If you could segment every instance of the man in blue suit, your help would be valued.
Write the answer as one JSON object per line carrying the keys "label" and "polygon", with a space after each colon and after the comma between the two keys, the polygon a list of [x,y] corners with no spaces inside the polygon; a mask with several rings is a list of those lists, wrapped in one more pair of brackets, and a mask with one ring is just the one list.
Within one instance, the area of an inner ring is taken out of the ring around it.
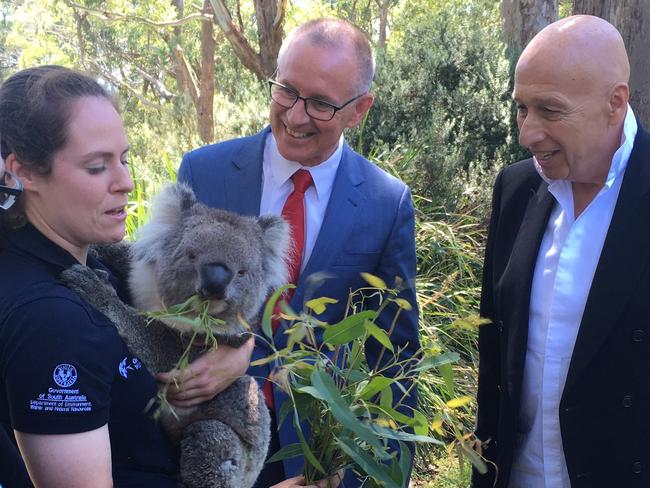
{"label": "man in blue suit", "polygon": [[[332,324],[343,318],[349,292],[366,285],[359,273],[368,272],[380,277],[390,285],[402,280],[402,296],[413,305],[412,311],[402,311],[391,338],[396,347],[404,348],[403,359],[412,356],[418,348],[418,315],[414,285],[416,272],[414,233],[414,211],[409,189],[401,182],[378,168],[348,146],[343,137],[343,130],[358,125],[372,105],[373,97],[369,92],[374,70],[371,48],[366,36],[353,25],[339,19],[319,19],[303,25],[287,37],[279,53],[277,77],[269,82],[271,100],[270,127],[253,136],[200,148],[185,155],[177,179],[192,186],[200,202],[246,215],[280,214],[287,199],[294,189],[291,177],[298,169],[308,170],[314,183],[304,193],[304,249],[297,286],[289,306],[302,311],[305,300],[323,296],[339,299],[318,318]],[[294,458],[266,467],[257,483],[257,487],[292,486],[295,481],[284,479],[300,474],[304,459]],[[285,421],[269,451],[298,441],[289,422]],[[366,356],[371,365],[380,359],[381,346],[373,340],[366,343]],[[378,321],[387,331],[397,310],[389,308]],[[268,376],[273,365],[249,369],[249,373],[262,380]],[[253,359],[267,356],[271,351],[260,340],[253,353]],[[274,341],[279,349],[287,344],[283,324],[275,334]],[[276,417],[286,396],[276,388],[273,393]],[[359,482],[349,471],[344,480],[344,487],[358,486]]]}

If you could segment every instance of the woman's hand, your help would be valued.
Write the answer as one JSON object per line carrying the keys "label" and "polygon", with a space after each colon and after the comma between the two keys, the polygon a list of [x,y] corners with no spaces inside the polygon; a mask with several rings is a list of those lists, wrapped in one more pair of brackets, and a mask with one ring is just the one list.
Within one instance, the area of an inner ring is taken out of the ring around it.
{"label": "woman's hand", "polygon": [[177,407],[192,407],[209,400],[225,389],[238,378],[244,375],[248,368],[255,343],[253,336],[244,344],[238,348],[222,345],[210,350],[190,363],[184,370],[182,374],[177,368],[165,373],[158,373],[155,378],[163,387],[169,384],[166,394],[168,401]]}

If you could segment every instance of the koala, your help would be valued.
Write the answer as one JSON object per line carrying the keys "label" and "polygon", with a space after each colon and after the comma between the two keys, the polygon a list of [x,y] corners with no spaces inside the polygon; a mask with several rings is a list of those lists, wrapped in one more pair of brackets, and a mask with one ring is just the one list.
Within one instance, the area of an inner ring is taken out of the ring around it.
{"label": "koala", "polygon": [[[123,243],[95,248],[98,256],[119,277],[128,277],[130,291],[136,310],[123,303],[103,274],[78,264],[62,273],[64,283],[113,321],[129,349],[153,373],[173,369],[196,330],[187,321],[166,319],[147,321],[139,311],[159,311],[197,296],[203,300],[211,316],[221,320],[211,325],[217,343],[239,347],[251,336],[246,324],[254,321],[268,293],[287,281],[286,256],[289,244],[289,226],[282,218],[274,216],[246,217],[222,210],[210,208],[198,202],[190,188],[182,184],[174,184],[164,189],[154,201],[151,218],[140,230],[135,244]],[[160,422],[172,441],[180,444],[180,486],[186,488],[247,488],[253,485],[263,466],[270,438],[270,416],[257,382],[245,375],[211,400],[193,408],[160,408]],[[206,349],[192,346],[190,361]]]}

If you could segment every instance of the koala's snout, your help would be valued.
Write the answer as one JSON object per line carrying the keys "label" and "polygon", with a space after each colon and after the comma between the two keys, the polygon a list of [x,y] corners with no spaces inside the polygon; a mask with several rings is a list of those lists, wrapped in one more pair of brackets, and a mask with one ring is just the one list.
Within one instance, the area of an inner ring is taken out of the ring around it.
{"label": "koala's snout", "polygon": [[197,291],[202,297],[209,299],[223,299],[225,296],[225,291],[228,285],[231,281],[233,277],[233,273],[228,267],[221,263],[212,263],[208,264],[204,264],[199,267],[199,285]]}

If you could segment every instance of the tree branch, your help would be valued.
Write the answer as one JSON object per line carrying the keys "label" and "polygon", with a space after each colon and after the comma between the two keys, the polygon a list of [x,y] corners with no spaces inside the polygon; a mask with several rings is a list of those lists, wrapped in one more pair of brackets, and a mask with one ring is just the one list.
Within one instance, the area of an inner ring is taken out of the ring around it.
{"label": "tree branch", "polygon": [[69,7],[86,12],[106,22],[115,22],[134,21],[154,27],[177,27],[189,22],[197,20],[208,21],[213,21],[212,16],[201,13],[197,13],[191,14],[183,18],[164,22],[155,21],[139,16],[135,16],[91,8],[76,3],[70,0],[64,0]]}

